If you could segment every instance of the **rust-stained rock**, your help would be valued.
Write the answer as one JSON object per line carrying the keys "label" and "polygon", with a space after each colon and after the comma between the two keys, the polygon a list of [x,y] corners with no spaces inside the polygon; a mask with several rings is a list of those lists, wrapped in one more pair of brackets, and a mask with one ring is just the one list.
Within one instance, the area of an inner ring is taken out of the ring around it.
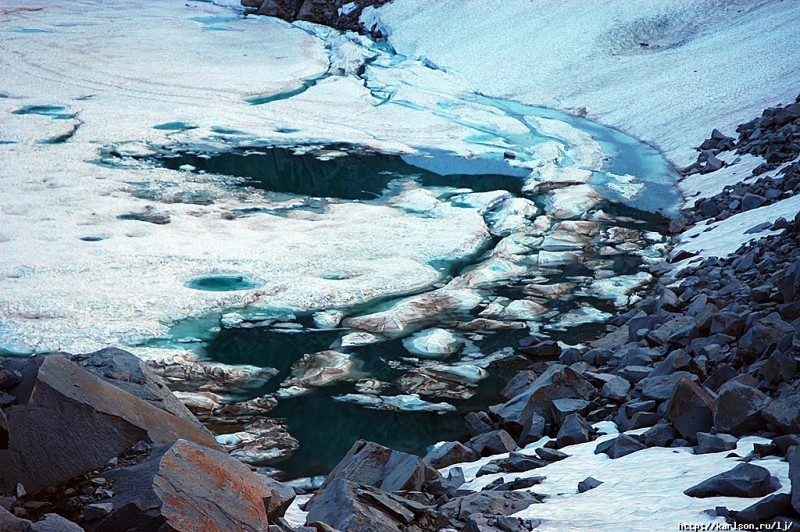
{"label": "rust-stained rock", "polygon": [[262,531],[267,529],[268,523],[282,516],[294,498],[294,491],[289,487],[256,473],[224,453],[203,447],[185,440],[178,440],[174,444],[156,449],[146,460],[134,466],[115,471],[106,475],[114,485],[113,510],[108,516],[90,524],[88,531],[131,531],[170,530],[192,532]]}
{"label": "rust-stained rock", "polygon": [[[23,359],[5,360],[3,364],[22,373],[22,381],[9,392],[16,397],[18,404],[4,410],[7,419],[8,449],[0,450],[0,491],[10,492],[19,482],[31,493],[59,484],[104,464],[139,440],[148,439],[157,444],[171,443],[181,437],[218,449],[214,436],[194,421],[182,405],[176,404],[187,413],[181,418],[154,405],[165,403],[157,398],[161,390],[150,390],[160,380],[144,381],[127,391],[118,386],[114,379],[103,379],[68,359],[64,354],[52,354]],[[154,396],[146,400],[133,393]]]}

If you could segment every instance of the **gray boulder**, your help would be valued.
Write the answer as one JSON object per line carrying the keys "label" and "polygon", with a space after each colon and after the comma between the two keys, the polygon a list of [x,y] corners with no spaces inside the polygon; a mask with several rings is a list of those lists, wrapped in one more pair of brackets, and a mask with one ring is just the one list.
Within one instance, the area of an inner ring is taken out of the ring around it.
{"label": "gray boulder", "polygon": [[447,442],[430,451],[422,460],[425,464],[438,469],[443,468],[458,463],[474,461],[478,459],[478,454],[471,449],[458,442]]}
{"label": "gray boulder", "polygon": [[736,437],[729,434],[720,433],[714,434],[699,432],[697,435],[697,445],[695,449],[695,454],[704,454],[728,451],[735,449],[738,441]]}
{"label": "gray boulder", "polygon": [[72,522],[57,514],[51,513],[45,515],[38,521],[31,524],[31,532],[84,532],[84,529],[80,526]]}
{"label": "gray boulder", "polygon": [[359,485],[375,487],[387,491],[405,490],[410,491],[422,491],[425,483],[430,479],[441,478],[440,473],[428,466],[417,456],[389,449],[376,443],[358,440],[351,448],[347,454],[329,474],[317,494],[324,492],[325,488],[337,478],[343,478]]}
{"label": "gray boulder", "polygon": [[539,497],[529,492],[513,492],[483,491],[454,499],[441,506],[439,510],[444,514],[452,518],[467,520],[472,514],[497,515],[510,515],[526,509],[532,504],[540,502]]}
{"label": "gray boulder", "polygon": [[[120,378],[101,378],[61,354],[35,356],[28,359],[7,359],[3,364],[22,373],[23,379],[10,391],[19,403],[5,410],[9,438],[8,449],[0,451],[0,489],[9,492],[20,482],[31,492],[57,485],[90,470],[98,468],[138,441],[148,439],[157,444],[167,444],[182,438],[213,448],[219,448],[211,432],[193,422],[190,414],[184,409],[185,416],[180,417],[162,408],[163,401],[154,400],[164,392],[152,388],[167,388],[153,375],[139,383],[131,383]],[[126,381],[127,390],[116,385]],[[138,361],[135,356],[121,351],[126,356]]]}
{"label": "gray boulder", "polygon": [[800,394],[795,393],[790,395],[778,398],[772,401],[762,410],[762,414],[765,420],[782,432],[787,434],[800,433]]}
{"label": "gray boulder", "polygon": [[669,400],[673,392],[679,381],[686,378],[696,381],[697,377],[690,373],[683,371],[679,371],[669,375],[649,377],[641,380],[636,386],[641,389],[644,398],[654,400]]}
{"label": "gray boulder", "polygon": [[476,453],[481,456],[490,456],[496,454],[500,454],[514,451],[517,447],[515,440],[504,430],[500,429],[476,436],[468,441],[466,445]]}
{"label": "gray boulder", "polygon": [[582,481],[578,485],[578,493],[583,493],[590,490],[594,489],[604,483],[592,477],[588,477]]}
{"label": "gray boulder", "polygon": [[557,445],[559,448],[574,444],[583,443],[590,441],[593,430],[591,426],[583,417],[578,414],[571,414],[566,418],[559,431],[556,437]]}
{"label": "gray boulder", "polygon": [[7,532],[29,532],[31,529],[31,522],[27,520],[19,518],[0,505],[0,530]]}
{"label": "gray boulder", "polygon": [[603,453],[607,455],[612,459],[616,459],[647,448],[644,444],[637,439],[629,435],[622,434],[615,438],[604,441],[597,446],[595,450],[595,454],[599,454]]}
{"label": "gray boulder", "polygon": [[795,446],[790,448],[786,456],[786,458],[789,464],[789,478],[791,486],[791,503],[796,512],[800,513],[800,446]]}
{"label": "gray boulder", "polygon": [[719,496],[738,497],[761,497],[776,491],[780,486],[779,481],[765,468],[747,463],[741,463],[731,470],[714,476],[684,491],[685,494],[691,497],[702,498]]}
{"label": "gray boulder", "polygon": [[714,424],[718,431],[740,436],[763,427],[762,411],[769,402],[769,398],[759,390],[736,381],[730,381],[721,387],[714,409]]}
{"label": "gray boulder", "polygon": [[686,378],[681,378],[675,387],[669,401],[667,409],[667,416],[677,431],[687,440],[691,442],[696,441],[697,433],[709,431],[713,425],[713,417],[714,401],[710,394],[698,384]]}
{"label": "gray boulder", "polygon": [[112,471],[104,475],[113,483],[112,511],[108,515],[89,524],[87,529],[99,531],[136,530],[144,532],[150,530],[239,530],[256,532],[267,528],[269,521],[281,517],[294,499],[293,489],[264,476],[253,473],[248,467],[224,453],[184,440],[178,440],[172,444],[156,448],[148,458],[133,466]]}

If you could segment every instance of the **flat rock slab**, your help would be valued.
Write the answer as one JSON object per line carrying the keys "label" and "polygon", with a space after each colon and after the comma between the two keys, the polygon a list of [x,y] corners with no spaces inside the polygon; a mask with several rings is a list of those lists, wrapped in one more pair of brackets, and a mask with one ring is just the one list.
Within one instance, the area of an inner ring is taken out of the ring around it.
{"label": "flat rock slab", "polygon": [[779,488],[779,483],[776,478],[771,476],[770,472],[766,468],[746,463],[741,463],[731,470],[714,476],[684,491],[687,496],[700,498],[720,496],[737,497],[759,497],[770,494]]}

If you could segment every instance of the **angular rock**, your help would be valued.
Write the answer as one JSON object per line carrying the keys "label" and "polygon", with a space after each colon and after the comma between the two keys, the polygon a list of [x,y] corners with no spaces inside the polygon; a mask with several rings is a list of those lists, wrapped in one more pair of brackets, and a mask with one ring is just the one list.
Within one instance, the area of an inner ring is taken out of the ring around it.
{"label": "angular rock", "polygon": [[718,431],[740,436],[752,431],[757,430],[763,426],[761,411],[767,406],[769,399],[764,393],[756,389],[736,381],[730,381],[721,387],[714,409],[714,424]]}
{"label": "angular rock", "polygon": [[641,441],[648,447],[667,447],[680,436],[679,434],[671,424],[666,422],[660,422],[641,435]]}
{"label": "angular rock", "polygon": [[476,453],[481,456],[488,456],[496,454],[500,454],[514,451],[517,447],[515,440],[504,430],[496,430],[474,437],[468,441],[466,445]]}
{"label": "angular rock", "polygon": [[579,414],[583,416],[587,414],[591,409],[592,405],[588,401],[581,399],[561,398],[563,399],[557,399],[552,402],[552,416],[554,423],[558,425],[562,424],[566,417],[572,414]]}
{"label": "angular rock", "polygon": [[701,432],[697,432],[697,445],[695,449],[695,454],[704,454],[728,451],[732,450],[736,448],[738,439],[734,436],[722,433],[713,434]]}
{"label": "angular rock", "polygon": [[774,384],[778,384],[782,382],[791,382],[797,374],[798,368],[797,362],[788,354],[775,351],[768,358],[762,371],[764,378],[767,382]]}
{"label": "angular rock", "polygon": [[667,416],[677,431],[686,439],[691,442],[696,441],[697,433],[709,431],[713,425],[714,400],[701,386],[687,378],[682,378],[675,387],[667,408]]}
{"label": "angular rock", "polygon": [[778,398],[772,401],[762,410],[762,414],[765,420],[782,432],[787,434],[800,433],[800,394],[795,393],[790,395]]}
{"label": "angular rock", "polygon": [[475,461],[479,457],[477,453],[459,442],[447,442],[432,450],[423,458],[423,462],[427,465],[439,469],[458,463]]}
{"label": "angular rock", "polygon": [[31,529],[31,522],[27,520],[19,518],[4,508],[0,506],[0,530],[10,532],[29,532]]}
{"label": "angular rock", "polygon": [[684,371],[680,371],[672,374],[663,376],[647,377],[638,383],[637,387],[641,389],[644,398],[656,400],[668,400],[672,395],[674,389],[683,378],[688,378],[696,382],[697,377],[690,373]]}
{"label": "angular rock", "polygon": [[386,491],[422,491],[426,482],[433,480],[442,480],[441,475],[435,470],[424,464],[420,458],[414,455],[392,450],[372,442],[358,440],[347,454],[326,478],[316,496],[323,492],[330,483],[339,478],[343,478],[358,485],[374,487]]}
{"label": "angular rock", "polygon": [[[219,448],[211,433],[196,424],[156,406],[160,402],[151,398],[163,392],[151,389],[151,383],[157,388],[167,388],[155,377],[132,383],[119,378],[100,378],[59,353],[20,360],[7,360],[3,363],[19,368],[25,379],[12,390],[19,404],[5,410],[10,437],[8,450],[0,450],[0,489],[9,492],[20,482],[33,492],[64,482],[85,472],[102,466],[138,441],[147,438],[158,444],[166,444],[182,438],[213,448]],[[173,406],[192,416],[176,399]],[[118,381],[126,383],[127,390],[117,386]],[[132,392],[148,397],[143,399]]]}
{"label": "angular rock", "polygon": [[579,414],[571,414],[566,418],[559,431],[556,438],[558,447],[561,448],[566,446],[590,441],[593,430],[590,424],[583,419]]}
{"label": "angular rock", "polygon": [[374,500],[370,500],[368,504],[360,499],[357,493],[359,489],[358,484],[347,480],[342,477],[333,478],[325,489],[321,489],[307,504],[307,523],[313,526],[314,523],[324,523],[337,531],[346,532],[366,532],[374,529],[375,523],[381,523],[382,529],[388,532],[399,532],[403,530],[399,521],[406,524],[413,520],[413,514],[404,508],[392,515],[377,508]]}
{"label": "angular rock", "polygon": [[800,446],[794,446],[787,451],[786,459],[789,464],[789,478],[791,486],[791,503],[796,512],[800,513]]}
{"label": "angular rock", "polygon": [[47,513],[39,520],[31,525],[31,532],[83,532],[84,529],[78,525],[57,514],[51,513]]}
{"label": "angular rock", "polygon": [[593,478],[594,477],[588,477],[582,481],[578,485],[578,493],[583,493],[587,491],[591,490],[603,484],[603,482]]}
{"label": "angular rock", "polygon": [[740,355],[751,355],[755,357],[771,352],[786,336],[794,334],[796,329],[784,321],[778,313],[773,313],[766,317],[757,321],[738,341],[738,346]]}
{"label": "angular rock", "polygon": [[4,413],[0,409],[0,450],[8,449],[9,441],[8,423]]}
{"label": "angular rock", "polygon": [[540,458],[549,462],[554,462],[562,460],[570,456],[566,454],[557,450],[544,447],[538,447],[535,452]]}
{"label": "angular rock", "polygon": [[740,523],[757,524],[766,523],[777,517],[791,515],[794,510],[791,503],[791,495],[787,493],[780,493],[766,497],[760,501],[740,511],[735,513],[734,518],[736,522]]}
{"label": "angular rock", "polygon": [[528,492],[507,492],[485,491],[453,499],[440,507],[440,511],[445,515],[462,520],[467,520],[472,514],[505,515],[510,515],[526,509],[532,504],[540,502],[536,495]]}
{"label": "angular rock", "polygon": [[538,441],[544,434],[546,423],[545,419],[541,416],[537,414],[533,414],[529,419],[524,426],[521,434],[517,441],[519,446],[523,447],[531,443]]}
{"label": "angular rock", "polygon": [[599,454],[603,453],[608,455],[612,459],[619,458],[647,448],[644,444],[637,439],[627,434],[622,434],[615,438],[605,441],[597,446],[595,450],[595,454]]}
{"label": "angular rock", "polygon": [[687,496],[700,498],[720,496],[737,497],[759,497],[767,495],[778,489],[779,483],[776,478],[771,476],[770,472],[765,468],[747,463],[741,463],[729,471],[716,475],[684,491]]}
{"label": "angular rock", "polygon": [[173,444],[154,449],[148,458],[136,465],[106,473],[108,480],[114,483],[113,510],[105,517],[91,523],[90,530],[164,529],[191,530],[264,530],[268,521],[281,517],[294,499],[294,490],[267,477],[253,473],[243,464],[221,452],[196,445],[185,440],[179,440]]}
{"label": "angular rock", "polygon": [[491,413],[502,421],[505,427],[514,432],[519,433],[531,416],[535,413],[543,417],[548,423],[553,423],[552,401],[561,398],[572,398],[589,399],[594,391],[594,387],[579,373],[572,368],[558,364],[553,364],[529,386],[527,390],[503,404],[493,406],[489,409]]}

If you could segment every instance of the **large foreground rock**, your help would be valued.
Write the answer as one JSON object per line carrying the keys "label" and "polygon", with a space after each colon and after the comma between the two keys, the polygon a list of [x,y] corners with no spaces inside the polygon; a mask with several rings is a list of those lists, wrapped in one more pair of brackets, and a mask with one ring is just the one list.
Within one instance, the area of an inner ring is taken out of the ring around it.
{"label": "large foreground rock", "polygon": [[708,432],[713,425],[713,418],[714,400],[701,386],[689,379],[685,378],[680,380],[674,389],[668,405],[667,416],[677,431],[688,441],[693,442],[697,440],[697,434],[701,432]]}
{"label": "large foreground rock", "polygon": [[137,531],[164,530],[218,532],[233,530],[258,532],[267,529],[269,521],[282,516],[295,497],[293,490],[266,477],[253,473],[244,465],[222,452],[206,448],[185,440],[179,440],[173,444],[156,449],[146,460],[137,465],[107,473],[108,479],[113,482],[113,509],[109,515],[90,524],[89,530],[104,531]]}
{"label": "large foreground rock", "polygon": [[[165,399],[166,387],[140,364],[134,355],[120,351],[114,354],[115,367],[140,367],[142,372],[113,372],[106,363],[102,366],[110,377],[101,378],[62,354],[40,355],[27,359],[7,359],[3,365],[22,374],[22,380],[8,392],[16,398],[17,404],[4,411],[7,420],[8,448],[0,451],[0,491],[11,492],[19,482],[31,493],[59,484],[90,470],[100,467],[139,440],[146,439],[158,444],[167,444],[181,438],[214,448],[219,448],[211,433],[197,424],[188,411],[180,405]],[[177,411],[181,417],[161,407]]]}
{"label": "large foreground rock", "polygon": [[780,487],[777,478],[771,476],[768,469],[751,464],[743,463],[730,470],[712,477],[684,491],[687,496],[700,498],[720,496],[739,497],[760,497],[773,492]]}

